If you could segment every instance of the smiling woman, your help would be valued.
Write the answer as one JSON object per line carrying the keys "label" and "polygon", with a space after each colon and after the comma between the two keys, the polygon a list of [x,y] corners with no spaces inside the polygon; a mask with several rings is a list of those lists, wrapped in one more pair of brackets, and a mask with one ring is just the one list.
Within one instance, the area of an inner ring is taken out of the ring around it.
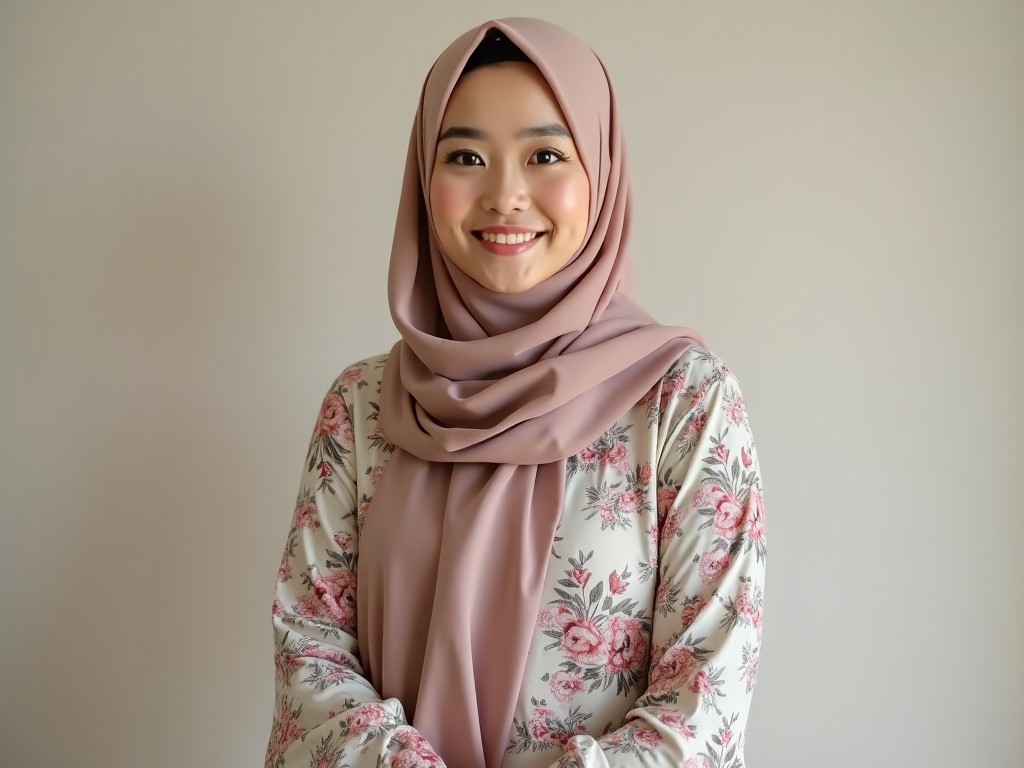
{"label": "smiling woman", "polygon": [[532,18],[489,22],[460,36],[437,60],[427,79],[413,128],[391,256],[387,296],[401,339],[389,353],[350,366],[332,383],[313,432],[272,610],[277,644],[277,709],[267,756],[268,766],[513,768],[744,764],[744,731],[759,659],[765,552],[763,501],[757,457],[738,383],[691,330],[659,325],[629,297],[630,183],[612,86],[599,59],[586,45],[560,28]]}
{"label": "smiling woman", "polygon": [[549,85],[534,65],[520,61],[483,66],[461,77],[446,107],[430,185],[431,222],[442,250],[452,262],[486,288],[501,293],[523,292],[552,276],[575,255],[584,242],[589,218],[590,185],[565,119]]}

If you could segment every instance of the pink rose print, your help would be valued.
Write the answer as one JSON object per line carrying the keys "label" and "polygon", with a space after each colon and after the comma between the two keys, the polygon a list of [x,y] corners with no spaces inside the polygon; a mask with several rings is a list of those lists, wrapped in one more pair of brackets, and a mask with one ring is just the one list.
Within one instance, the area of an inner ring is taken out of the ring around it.
{"label": "pink rose print", "polygon": [[572,570],[572,578],[575,583],[582,588],[585,588],[592,575],[590,571],[582,568],[577,567]]}
{"label": "pink rose print", "polygon": [[658,746],[662,742],[662,737],[656,731],[649,729],[638,729],[633,734],[633,738],[636,743],[641,746],[648,749],[652,749]]}
{"label": "pink rose print", "polygon": [[279,599],[275,598],[272,607],[272,616],[276,617],[280,617],[286,612],[286,608],[283,602]]}
{"label": "pink rose print", "polygon": [[317,466],[319,472],[319,476],[323,478],[330,477],[333,473],[332,469],[330,465],[327,461],[321,461]]}
{"label": "pink rose print", "polygon": [[698,489],[694,495],[692,502],[693,507],[700,509],[706,509],[715,507],[718,499],[722,493],[721,489],[714,483],[704,483]]}
{"label": "pink rose print", "polygon": [[700,556],[698,563],[698,572],[701,579],[705,584],[710,584],[718,580],[731,563],[731,555],[726,551],[716,550],[705,553]]}
{"label": "pink rose print", "polygon": [[615,517],[614,511],[610,504],[601,502],[597,504],[596,508],[603,523],[610,524],[614,523]]}
{"label": "pink rose print", "polygon": [[664,518],[672,506],[677,496],[679,489],[674,487],[661,487],[658,491],[657,496],[658,512],[659,518]]}
{"label": "pink rose print", "polygon": [[695,735],[692,729],[685,723],[685,719],[678,711],[670,710],[657,711],[657,716],[662,723],[687,739],[692,739]]}
{"label": "pink rose print", "polygon": [[635,513],[642,507],[642,499],[639,493],[633,489],[628,489],[620,494],[618,500],[619,509],[624,513],[630,514]]}
{"label": "pink rose print", "polygon": [[601,457],[602,463],[609,465],[620,470],[625,471],[628,467],[626,448],[624,444],[620,443],[613,448]]}
{"label": "pink rose print", "polygon": [[569,622],[573,621],[577,618],[575,613],[563,605],[559,605],[555,607],[543,609],[538,616],[538,626],[543,629],[555,629],[564,631]]}
{"label": "pink rose print", "polygon": [[744,402],[741,396],[736,395],[727,401],[725,406],[727,419],[731,425],[739,425],[743,421],[745,414],[745,407]]}
{"label": "pink rose print", "polygon": [[575,696],[583,691],[585,686],[582,677],[575,673],[560,671],[551,675],[549,682],[549,687],[554,697],[562,704],[569,704]]}
{"label": "pink rose print", "polygon": [[357,708],[356,711],[347,718],[347,722],[350,730],[353,734],[360,734],[370,729],[379,727],[383,724],[386,714],[383,708],[377,704],[368,704]]}
{"label": "pink rose print", "polygon": [[714,685],[704,670],[697,672],[689,687],[692,692],[699,693],[709,693],[716,690]]}
{"label": "pink rose print", "polygon": [[621,579],[617,571],[612,571],[608,578],[609,589],[612,594],[618,595],[623,593],[629,585]]}
{"label": "pink rose print", "polygon": [[673,398],[685,390],[685,372],[664,380],[662,389],[660,405],[662,410],[666,409]]}
{"label": "pink rose print", "polygon": [[353,385],[357,385],[366,381],[362,369],[358,368],[349,368],[343,372],[341,379],[343,384]]}
{"label": "pink rose print", "polygon": [[294,612],[301,618],[308,620],[313,620],[319,618],[321,614],[321,605],[315,594],[305,593],[297,598]]}
{"label": "pink rose print", "polygon": [[756,489],[751,489],[748,498],[747,503],[749,524],[747,534],[748,538],[754,541],[759,541],[763,540],[765,535],[764,504],[763,496],[762,492]]}
{"label": "pink rose print", "polygon": [[763,518],[759,517],[755,517],[751,522],[748,532],[749,539],[753,541],[760,541],[764,539],[765,533],[765,528]]}
{"label": "pink rose print", "polygon": [[702,610],[704,609],[708,602],[706,598],[700,598],[684,604],[681,620],[683,627],[689,627],[696,619]]}
{"label": "pink rose print", "polygon": [[312,529],[320,526],[316,518],[317,510],[315,505],[309,501],[304,501],[297,505],[295,513],[295,524],[298,529]]}
{"label": "pink rose print", "polygon": [[302,736],[302,731],[298,724],[295,720],[289,707],[285,704],[280,708],[279,715],[279,725],[277,733],[276,743],[274,748],[279,755],[284,753],[291,744]]}
{"label": "pink rose print", "polygon": [[428,768],[435,763],[430,762],[417,752],[410,749],[401,749],[391,758],[390,763],[391,768]]}
{"label": "pink rose print", "polygon": [[718,502],[714,519],[713,528],[718,535],[730,540],[734,538],[741,530],[744,520],[743,512],[737,499],[730,494],[726,494]]}
{"label": "pink rose print", "polygon": [[595,623],[587,619],[574,619],[565,625],[563,637],[561,644],[562,651],[575,663],[583,665],[598,665],[604,663],[607,652],[607,641]]}
{"label": "pink rose print", "polygon": [[278,579],[281,583],[291,578],[292,572],[291,560],[286,554],[282,559],[279,565],[278,575]]}
{"label": "pink rose print", "polygon": [[752,464],[752,457],[747,451],[745,447],[741,447],[741,460],[744,468],[749,469]]}
{"label": "pink rose print", "polygon": [[730,453],[730,449],[725,445],[720,443],[715,446],[714,453],[715,458],[716,458],[724,464],[728,464]]}
{"label": "pink rose print", "polygon": [[322,683],[325,687],[347,681],[353,678],[354,674],[351,670],[343,668],[339,668],[330,671],[325,674],[322,679]]}
{"label": "pink rose print", "polygon": [[682,716],[679,712],[668,710],[656,712],[660,721],[674,730],[678,731],[684,722]]}
{"label": "pink rose print", "polygon": [[750,599],[750,589],[749,584],[744,584],[739,594],[734,603],[735,610],[739,614],[748,617],[753,617],[754,609]]}
{"label": "pink rose print", "polygon": [[351,545],[354,537],[349,533],[345,532],[340,532],[334,535],[333,540],[343,552],[347,551]]}
{"label": "pink rose print", "polygon": [[667,392],[671,395],[675,395],[685,391],[686,370],[683,371],[665,380],[663,392]]}
{"label": "pink rose print", "polygon": [[660,582],[656,591],[655,598],[655,607],[659,610],[669,602],[672,585],[671,581],[665,579]]}
{"label": "pink rose print", "polygon": [[336,436],[342,443],[352,443],[353,435],[349,421],[347,409],[342,398],[337,393],[331,393],[326,397],[322,406],[319,427],[320,433],[324,436]]}
{"label": "pink rose print", "polygon": [[316,644],[312,644],[303,649],[299,656],[305,658],[313,658],[325,661],[347,668],[351,668],[351,662],[340,650],[326,646]]}
{"label": "pink rose print", "polygon": [[759,665],[759,656],[755,655],[749,663],[744,669],[744,678],[746,686],[746,690],[750,692],[756,683]]}
{"label": "pink rose print", "polygon": [[686,759],[683,765],[683,768],[711,768],[711,765],[707,757],[703,755],[700,755],[694,758],[690,758]]}
{"label": "pink rose print", "polygon": [[418,733],[407,727],[404,727],[397,730],[393,738],[396,743],[402,748],[411,749],[417,752],[422,745],[425,745],[425,739]]}
{"label": "pink rose print", "polygon": [[650,462],[645,462],[641,468],[638,475],[638,482],[640,485],[647,486],[651,482],[652,472]]}
{"label": "pink rose print", "polygon": [[701,434],[705,430],[707,423],[707,414],[702,409],[694,415],[693,419],[689,421],[684,431],[684,439],[692,439]]}
{"label": "pink rose print", "polygon": [[300,666],[300,664],[293,655],[287,652],[275,653],[275,671],[279,682],[287,682],[291,676]]}
{"label": "pink rose print", "polygon": [[384,465],[380,465],[373,467],[369,474],[371,483],[375,488],[379,484],[384,472]]}
{"label": "pink rose print", "polygon": [[631,618],[615,617],[611,623],[609,649],[606,671],[610,674],[616,674],[624,671],[640,669],[646,662],[648,646],[647,638],[640,622]]}
{"label": "pink rose print", "polygon": [[710,381],[705,380],[697,391],[693,396],[692,407],[700,406],[705,398],[710,388]]}
{"label": "pink rose print", "polygon": [[331,587],[331,594],[344,601],[350,603],[354,606],[356,597],[356,588],[357,586],[355,573],[347,568],[332,569],[328,575],[327,580]]}
{"label": "pink rose print", "polygon": [[651,671],[649,686],[652,691],[661,691],[670,690],[689,683],[698,668],[698,662],[691,648],[684,646],[678,646],[668,649]]}
{"label": "pink rose print", "polygon": [[355,574],[350,570],[345,568],[329,570],[326,582],[331,586],[331,593],[337,596],[354,597],[355,593],[356,581]]}
{"label": "pink rose print", "polygon": [[727,729],[720,731],[719,736],[722,742],[723,742],[723,746],[727,747],[732,740],[733,734],[730,730]]}
{"label": "pink rose print", "polygon": [[400,748],[390,759],[390,768],[427,768],[441,764],[440,759],[423,737],[410,729],[401,729],[394,737]]}
{"label": "pink rose print", "polygon": [[677,534],[682,517],[681,511],[677,509],[673,509],[665,519],[661,532],[661,539],[663,542],[671,539]]}
{"label": "pink rose print", "polygon": [[595,462],[598,456],[592,446],[589,446],[580,452],[580,458],[583,463],[587,464],[591,464]]}
{"label": "pink rose print", "polygon": [[536,709],[534,716],[529,722],[527,727],[531,738],[535,741],[543,743],[555,743],[552,729],[547,724],[547,720],[554,717],[554,711],[541,707]]}
{"label": "pink rose print", "polygon": [[356,582],[354,573],[347,569],[340,569],[331,572],[326,579],[315,569],[311,574],[315,593],[323,604],[329,616],[343,628],[353,626],[355,618]]}

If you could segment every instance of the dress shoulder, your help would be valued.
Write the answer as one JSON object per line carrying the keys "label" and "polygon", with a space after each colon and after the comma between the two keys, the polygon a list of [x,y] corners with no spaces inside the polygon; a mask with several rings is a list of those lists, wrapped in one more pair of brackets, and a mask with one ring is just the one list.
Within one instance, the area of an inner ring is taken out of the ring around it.
{"label": "dress shoulder", "polygon": [[389,356],[388,352],[363,359],[348,366],[336,377],[331,387],[331,391],[343,397],[350,408],[360,408],[369,399],[376,399],[380,394],[383,371]]}
{"label": "dress shoulder", "polygon": [[675,380],[682,376],[687,379],[687,383],[700,385],[703,381],[723,379],[732,375],[730,370],[723,360],[716,354],[705,347],[694,344],[687,348],[668,369],[662,379],[662,384]]}

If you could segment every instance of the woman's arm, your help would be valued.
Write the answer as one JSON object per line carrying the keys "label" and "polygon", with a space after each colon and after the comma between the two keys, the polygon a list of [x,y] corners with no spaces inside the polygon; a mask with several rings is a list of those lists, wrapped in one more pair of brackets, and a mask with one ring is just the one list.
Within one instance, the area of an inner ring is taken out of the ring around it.
{"label": "woman's arm", "polygon": [[618,729],[597,739],[581,735],[569,741],[559,766],[684,766],[688,768],[724,768],[742,765],[744,733],[759,660],[765,566],[765,533],[761,476],[739,388],[729,371],[709,355],[692,363],[686,386],[663,403],[662,423],[667,425],[659,466],[659,584],[655,602],[648,686]]}
{"label": "woman's arm", "polygon": [[266,758],[266,768],[345,764],[351,768],[376,768],[379,759],[389,761],[408,749],[421,763],[441,765],[440,759],[416,730],[409,726],[399,700],[383,700],[363,673],[358,652],[356,628],[356,580],[358,549],[358,496],[354,471],[357,442],[345,397],[347,374],[342,374],[325,397],[308,451],[294,515],[279,571],[273,610],[276,677],[276,706]]}

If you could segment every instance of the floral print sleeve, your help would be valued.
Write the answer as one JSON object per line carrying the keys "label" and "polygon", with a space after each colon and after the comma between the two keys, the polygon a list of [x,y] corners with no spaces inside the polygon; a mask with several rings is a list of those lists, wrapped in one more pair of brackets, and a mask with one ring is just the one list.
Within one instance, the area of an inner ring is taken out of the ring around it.
{"label": "floral print sleeve", "polygon": [[[609,723],[601,734],[589,722],[566,732],[557,766],[595,768],[610,766],[681,766],[685,768],[742,768],[745,726],[759,662],[766,550],[763,495],[758,463],[739,386],[730,371],[712,354],[698,348],[684,356],[644,404],[657,446],[649,457],[657,468],[655,482],[644,484],[645,464],[637,463],[637,472],[625,471],[622,486],[604,511],[595,491],[596,508],[611,529],[639,503],[628,494],[656,494],[650,563],[638,563],[633,575],[621,569],[609,573],[607,591],[620,596],[604,628],[596,619],[592,630],[604,640],[591,642],[576,628],[572,641],[599,655],[604,674],[621,671],[623,654],[646,655],[646,685],[618,723]],[[626,574],[638,582],[650,576],[654,591],[650,618],[636,605],[628,617],[621,610],[629,594],[623,587]],[[566,571],[568,584],[576,576],[587,566],[575,558]],[[609,455],[616,450],[614,434],[609,444],[596,449]],[[568,656],[574,663],[561,666],[577,678],[577,659]],[[578,684],[597,690],[584,672]],[[567,633],[560,648],[572,654]],[[632,681],[622,680],[620,688],[629,688]]]}
{"label": "floral print sleeve", "polygon": [[384,359],[376,358],[349,368],[336,380],[324,399],[310,443],[294,514],[280,566],[273,609],[276,676],[276,707],[265,762],[266,768],[346,765],[350,768],[376,768],[380,765],[411,766],[441,765],[441,761],[419,733],[408,725],[402,706],[396,699],[382,700],[362,673],[358,655],[355,620],[355,601],[359,527],[385,459],[392,450],[376,427],[376,404],[368,396]]}

